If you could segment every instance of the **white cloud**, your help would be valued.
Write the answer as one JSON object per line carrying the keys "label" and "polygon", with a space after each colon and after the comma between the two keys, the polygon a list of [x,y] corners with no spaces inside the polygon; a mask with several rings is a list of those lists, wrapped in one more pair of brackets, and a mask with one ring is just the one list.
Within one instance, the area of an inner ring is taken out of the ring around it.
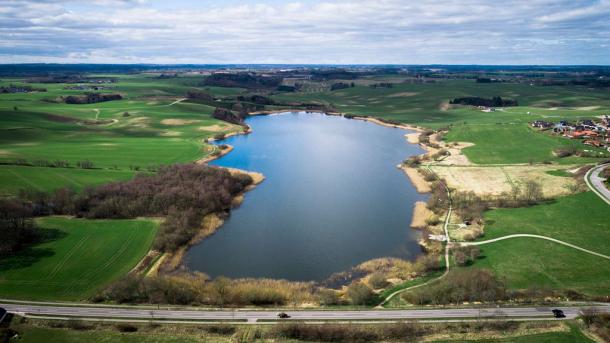
{"label": "white cloud", "polygon": [[160,6],[153,1],[98,0],[86,6],[74,1],[0,1],[0,62],[62,61],[71,62],[228,63],[491,63],[605,64],[610,63],[606,48],[610,42],[610,23],[604,19],[610,11],[610,0],[596,1],[508,0],[500,3],[482,0],[407,1],[389,0],[366,1],[362,0],[278,3],[272,2],[203,6],[177,3],[174,7]]}

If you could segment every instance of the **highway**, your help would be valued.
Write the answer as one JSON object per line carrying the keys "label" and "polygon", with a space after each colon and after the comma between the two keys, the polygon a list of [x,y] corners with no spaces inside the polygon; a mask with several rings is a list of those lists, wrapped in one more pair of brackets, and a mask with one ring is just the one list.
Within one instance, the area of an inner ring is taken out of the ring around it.
{"label": "highway", "polygon": [[[259,320],[277,320],[277,311],[247,310],[200,310],[192,309],[184,310],[150,309],[135,307],[117,307],[71,306],[16,304],[0,304],[10,313],[29,316],[91,318],[122,321],[126,319],[202,321],[246,321],[250,323],[254,323]],[[298,310],[294,311],[282,310],[291,316],[290,320],[315,321],[332,320],[355,321],[386,320],[390,321],[407,320],[444,319],[450,320],[480,318],[552,318],[552,308],[559,308],[563,310],[567,319],[575,318],[579,313],[580,307],[509,307],[505,308],[481,308],[405,310],[365,310],[361,311],[349,310]],[[610,311],[610,304],[595,306],[602,311]]]}

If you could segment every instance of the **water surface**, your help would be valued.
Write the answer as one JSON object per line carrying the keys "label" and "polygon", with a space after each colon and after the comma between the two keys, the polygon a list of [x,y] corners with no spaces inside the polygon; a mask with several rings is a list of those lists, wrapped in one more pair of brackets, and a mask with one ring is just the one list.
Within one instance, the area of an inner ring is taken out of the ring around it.
{"label": "water surface", "polygon": [[234,211],[217,233],[188,250],[185,263],[189,269],[203,272],[211,276],[280,278],[292,280],[322,280],[334,273],[345,270],[369,259],[386,256],[411,259],[422,253],[416,241],[420,233],[409,228],[414,202],[422,199],[405,175],[395,166],[407,157],[423,152],[419,146],[407,143],[404,130],[386,127],[363,121],[309,113],[288,113],[279,115],[250,117],[246,122],[254,129],[252,134],[231,137],[222,142],[233,146],[235,150],[210,164],[261,172],[267,179],[247,194],[241,206]]}

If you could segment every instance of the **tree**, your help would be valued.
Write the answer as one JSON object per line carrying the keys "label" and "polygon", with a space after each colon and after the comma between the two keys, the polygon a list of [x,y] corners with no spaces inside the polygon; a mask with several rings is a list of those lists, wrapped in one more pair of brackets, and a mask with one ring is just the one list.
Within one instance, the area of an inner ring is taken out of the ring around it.
{"label": "tree", "polygon": [[319,291],[320,303],[323,305],[335,305],[339,304],[339,297],[336,291],[329,289],[323,289]]}
{"label": "tree", "polygon": [[541,185],[537,182],[532,180],[528,180],[530,181],[525,182],[524,189],[524,194],[523,192],[524,200],[530,203],[535,203],[543,199],[543,194]]}
{"label": "tree", "polygon": [[371,289],[366,285],[362,283],[358,282],[357,283],[353,283],[348,287],[347,294],[351,301],[355,305],[366,305],[372,300],[374,295]]}
{"label": "tree", "polygon": [[383,273],[377,272],[371,275],[368,280],[369,284],[375,289],[378,289],[385,288],[388,284],[386,277]]}
{"label": "tree", "polygon": [[213,281],[212,286],[214,291],[217,298],[217,302],[221,307],[226,303],[227,297],[229,293],[229,289],[231,282],[228,278],[223,276],[219,276]]}

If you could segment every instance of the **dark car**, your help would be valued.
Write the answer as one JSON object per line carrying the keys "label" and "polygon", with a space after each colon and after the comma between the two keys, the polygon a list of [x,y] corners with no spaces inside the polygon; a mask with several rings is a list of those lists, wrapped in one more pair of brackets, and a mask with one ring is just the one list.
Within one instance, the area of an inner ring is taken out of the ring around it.
{"label": "dark car", "polygon": [[5,318],[7,314],[7,312],[4,308],[0,307],[0,323],[2,323]]}
{"label": "dark car", "polygon": [[564,318],[566,317],[563,311],[559,309],[553,309],[552,311],[555,318]]}
{"label": "dark car", "polygon": [[283,312],[277,314],[278,318],[282,319],[286,319],[291,317],[287,314]]}

